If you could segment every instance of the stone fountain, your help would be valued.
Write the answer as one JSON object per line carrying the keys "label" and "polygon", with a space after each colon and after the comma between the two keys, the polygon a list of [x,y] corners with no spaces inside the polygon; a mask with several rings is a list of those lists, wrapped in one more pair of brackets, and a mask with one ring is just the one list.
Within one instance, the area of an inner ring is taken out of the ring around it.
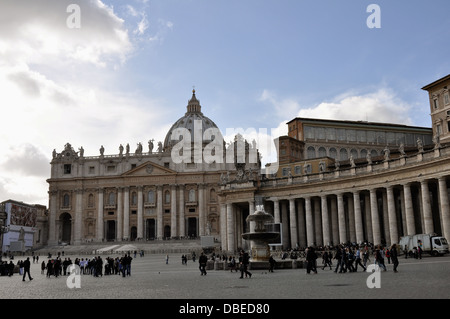
{"label": "stone fountain", "polygon": [[[268,227],[269,224],[273,224],[273,216],[265,212],[262,203],[256,204],[256,209],[254,213],[249,215],[246,220],[249,225],[250,231],[246,233],[242,234],[242,238],[251,242],[251,262],[267,262],[270,257],[270,249],[269,244],[275,240],[280,236],[279,232],[274,232],[269,230]],[[258,198],[257,201],[262,202],[262,198]]]}

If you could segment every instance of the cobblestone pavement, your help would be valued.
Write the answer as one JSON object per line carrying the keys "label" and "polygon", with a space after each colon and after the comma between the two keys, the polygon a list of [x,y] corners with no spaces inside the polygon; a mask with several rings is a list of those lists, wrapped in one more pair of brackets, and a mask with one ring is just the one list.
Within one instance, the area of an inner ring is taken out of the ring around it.
{"label": "cobblestone pavement", "polygon": [[[79,288],[69,289],[66,283],[68,276],[53,277],[49,278],[41,274],[40,263],[48,258],[41,256],[38,264],[32,264],[31,273],[34,280],[22,282],[22,276],[15,274],[11,277],[0,277],[0,299],[91,299],[119,299],[123,298],[144,299],[237,299],[245,298],[258,299],[300,299],[309,298],[330,299],[337,298],[376,299],[413,298],[448,299],[450,295],[450,256],[438,257],[426,257],[420,260],[400,258],[399,273],[392,272],[392,265],[388,265],[388,271],[379,273],[380,288],[368,288],[367,281],[371,273],[362,272],[341,274],[319,268],[318,274],[306,274],[306,269],[281,269],[271,273],[264,270],[252,270],[252,278],[239,279],[240,273],[221,270],[209,270],[206,276],[201,276],[197,262],[188,261],[188,265],[181,265],[181,254],[169,254],[169,264],[165,263],[165,255],[147,255],[143,257],[138,256],[132,260],[132,275],[128,277],[114,275],[99,277],[88,275],[81,275]],[[91,258],[94,256],[64,256],[73,260],[77,257]],[[102,255],[103,260],[108,255]],[[15,264],[19,257],[14,260]]]}

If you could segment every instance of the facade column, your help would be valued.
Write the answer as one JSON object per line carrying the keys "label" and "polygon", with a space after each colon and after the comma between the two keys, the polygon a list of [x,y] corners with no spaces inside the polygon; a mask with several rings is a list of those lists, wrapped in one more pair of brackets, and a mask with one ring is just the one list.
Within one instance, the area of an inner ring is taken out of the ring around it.
{"label": "facade column", "polygon": [[137,224],[137,239],[141,239],[142,240],[144,236],[143,235],[143,190],[141,186],[139,187],[138,188],[138,197]]}
{"label": "facade column", "polygon": [[339,235],[339,243],[346,243],[347,241],[346,228],[345,214],[344,207],[343,195],[344,194],[341,193],[337,194],[338,211],[338,215]]}
{"label": "facade column", "polygon": [[397,218],[395,208],[395,202],[394,198],[393,187],[389,185],[386,189],[387,197],[387,204],[388,216],[389,224],[390,240],[390,244],[398,243],[399,238],[398,235]]}
{"label": "facade column", "polygon": [[204,236],[205,235],[206,217],[205,206],[204,185],[199,183],[198,188],[199,198],[198,196],[199,204],[199,232],[200,236]]}
{"label": "facade column", "polygon": [[378,209],[378,205],[377,198],[376,189],[370,189],[370,207],[372,220],[372,224],[373,240],[374,245],[378,245],[381,244],[381,238],[380,225]]}
{"label": "facade column", "polygon": [[177,229],[177,194],[176,189],[177,185],[171,185],[171,237],[173,238],[178,236]]}
{"label": "facade column", "polygon": [[413,235],[416,233],[415,228],[415,221],[413,207],[410,183],[406,183],[408,184],[403,185],[404,191],[405,210],[407,229],[407,235]]}
{"label": "facade column", "polygon": [[226,204],[227,224],[227,246],[229,252],[234,252],[235,250],[235,243],[234,234],[235,236],[234,229],[234,218],[233,205],[232,203],[228,203]]}
{"label": "facade column", "polygon": [[76,192],[75,216],[74,233],[74,244],[77,245],[81,244],[82,232],[82,208],[83,190],[81,189],[77,189]]}
{"label": "facade column", "polygon": [[102,242],[104,237],[104,224],[103,219],[104,199],[104,192],[103,188],[99,188],[101,189],[98,189],[98,205],[97,224],[97,241]]}
{"label": "facade column", "polygon": [[184,196],[185,194],[184,185],[180,184],[179,187],[179,198],[180,196],[179,203],[179,236],[182,238],[186,236],[186,230],[185,232],[186,227],[185,218],[185,203]]}
{"label": "facade column", "polygon": [[295,203],[295,199],[289,199],[289,212],[290,226],[291,244],[291,248],[295,248],[298,244],[297,227],[297,220]]}
{"label": "facade column", "polygon": [[321,199],[321,203],[322,223],[323,243],[325,245],[331,245],[330,232],[329,222],[328,209],[327,196],[322,194]]}
{"label": "facade column", "polygon": [[305,212],[302,200],[298,200],[297,203],[298,228],[299,244],[301,248],[306,247],[306,237],[305,228],[306,230],[305,223]]}
{"label": "facade column", "polygon": [[430,198],[429,189],[427,180],[422,180],[424,181],[420,181],[421,186],[422,206],[424,225],[424,232],[428,234],[433,233],[434,233],[433,219],[432,216]]}
{"label": "facade column", "polygon": [[359,191],[354,191],[353,194],[354,210],[355,224],[356,242],[359,244],[364,242],[364,230],[362,216],[361,207],[360,196]]}
{"label": "facade column", "polygon": [[124,190],[124,200],[123,223],[123,239],[125,240],[129,240],[130,232],[129,221],[129,217],[130,209],[129,211],[130,206],[129,187],[125,187]]}
{"label": "facade column", "polygon": [[123,236],[123,191],[122,186],[118,188],[117,208],[117,214],[116,225],[117,229],[116,234],[116,239],[117,241],[121,241]]}
{"label": "facade column", "polygon": [[439,199],[440,207],[442,222],[442,232],[444,237],[448,239],[450,238],[450,216],[449,201],[447,185],[445,177],[439,177],[438,179],[439,195]]}
{"label": "facade column", "polygon": [[160,185],[158,186],[157,187],[157,222],[156,220],[157,237],[158,239],[162,239],[164,234],[163,233],[163,190],[161,185]]}
{"label": "facade column", "polygon": [[314,228],[312,212],[311,205],[311,198],[306,196],[305,201],[305,209],[306,225],[307,245],[308,246],[313,246],[314,244]]}
{"label": "facade column", "polygon": [[51,245],[55,245],[57,244],[56,233],[56,222],[57,202],[57,198],[58,192],[54,190],[50,190],[52,191],[49,191],[50,197],[49,206],[49,227],[48,244]]}
{"label": "facade column", "polygon": [[274,204],[274,223],[280,223],[281,219],[280,216],[280,212],[279,199],[275,199],[273,200]]}

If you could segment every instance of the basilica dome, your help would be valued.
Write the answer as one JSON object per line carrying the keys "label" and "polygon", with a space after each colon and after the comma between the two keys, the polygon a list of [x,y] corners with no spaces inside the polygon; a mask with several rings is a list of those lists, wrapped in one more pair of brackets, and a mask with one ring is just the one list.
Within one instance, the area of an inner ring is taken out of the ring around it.
{"label": "basilica dome", "polygon": [[168,132],[165,138],[164,143],[164,149],[168,150],[180,141],[181,136],[174,137],[174,140],[172,140],[172,134],[176,128],[183,128],[187,129],[190,133],[191,143],[194,143],[194,128],[199,131],[195,133],[200,137],[200,133],[202,139],[203,145],[212,141],[203,137],[206,130],[211,128],[221,136],[215,136],[211,139],[219,138],[223,139],[219,129],[215,123],[201,112],[201,108],[200,101],[196,98],[195,94],[195,90],[193,90],[192,98],[188,101],[187,110],[184,116],[177,120],[172,126]]}

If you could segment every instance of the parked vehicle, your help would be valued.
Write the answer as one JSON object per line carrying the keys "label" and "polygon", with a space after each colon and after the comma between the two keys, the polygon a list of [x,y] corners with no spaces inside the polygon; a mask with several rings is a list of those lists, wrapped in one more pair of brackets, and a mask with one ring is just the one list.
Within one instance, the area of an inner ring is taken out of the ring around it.
{"label": "parked vehicle", "polygon": [[428,253],[434,256],[442,255],[449,252],[449,246],[448,242],[446,238],[433,233],[434,234],[419,234],[404,236],[400,238],[399,245],[402,251],[409,254],[415,250],[413,249],[421,249],[423,253]]}

